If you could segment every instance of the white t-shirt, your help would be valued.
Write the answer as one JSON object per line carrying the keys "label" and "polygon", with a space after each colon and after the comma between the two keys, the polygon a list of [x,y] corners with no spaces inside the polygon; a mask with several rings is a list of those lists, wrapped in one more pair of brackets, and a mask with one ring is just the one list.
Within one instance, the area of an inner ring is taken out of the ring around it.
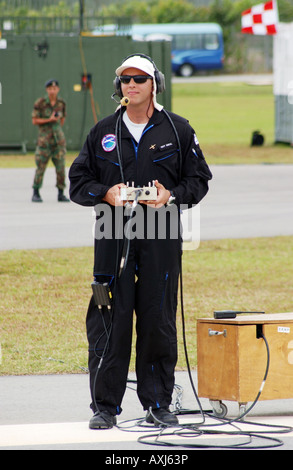
{"label": "white t-shirt", "polygon": [[129,131],[135,139],[137,143],[139,142],[144,129],[147,123],[148,122],[140,124],[134,123],[130,120],[127,114],[127,111],[125,111],[123,115],[123,120],[127,127]]}

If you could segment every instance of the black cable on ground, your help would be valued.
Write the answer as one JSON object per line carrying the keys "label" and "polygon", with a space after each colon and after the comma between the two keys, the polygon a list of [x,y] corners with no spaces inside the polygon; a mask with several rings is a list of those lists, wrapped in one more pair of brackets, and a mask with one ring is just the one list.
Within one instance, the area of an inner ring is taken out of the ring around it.
{"label": "black cable on ground", "polygon": [[[264,387],[268,374],[270,362],[270,354],[268,342],[264,335],[261,332],[260,336],[265,342],[267,354],[267,362],[263,380],[256,398],[248,409],[238,417],[232,419],[215,417],[209,412],[203,411],[192,377],[187,350],[184,313],[182,269],[180,272],[180,280],[181,310],[184,350],[190,383],[199,408],[198,412],[201,416],[201,421],[174,426],[161,425],[156,432],[152,432],[154,428],[146,424],[144,417],[137,420],[126,421],[118,426],[119,429],[130,432],[138,432],[138,429],[146,431],[146,428],[150,433],[142,435],[138,438],[138,442],[148,445],[164,447],[191,449],[223,449],[240,450],[267,449],[281,446],[284,444],[282,440],[276,437],[271,436],[271,434],[285,434],[293,431],[293,427],[260,423],[242,420],[252,409],[258,401]],[[222,436],[225,440],[237,437],[238,442],[227,444],[228,443],[221,444],[218,439]],[[240,424],[246,426],[263,428],[266,430],[246,431],[241,429]],[[210,443],[203,441],[198,442],[200,438],[204,438],[207,442],[207,437],[216,438],[216,443]],[[218,429],[220,427],[232,427],[232,430]],[[209,417],[213,422],[209,424],[205,421]],[[122,426],[132,422],[132,426],[126,427]],[[185,438],[185,442],[178,442],[179,437],[181,441]],[[172,438],[176,438],[177,442],[170,440]],[[184,410],[184,414],[188,414],[188,410]],[[192,442],[186,442],[186,440],[192,440]],[[194,415],[194,410],[190,412]]]}

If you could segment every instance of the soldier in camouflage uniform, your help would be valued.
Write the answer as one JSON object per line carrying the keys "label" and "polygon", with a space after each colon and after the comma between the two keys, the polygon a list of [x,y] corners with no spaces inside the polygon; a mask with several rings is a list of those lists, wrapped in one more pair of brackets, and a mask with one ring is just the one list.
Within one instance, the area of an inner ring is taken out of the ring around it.
{"label": "soldier in camouflage uniform", "polygon": [[57,181],[56,186],[58,189],[58,202],[69,202],[69,200],[63,193],[65,186],[65,164],[66,142],[62,127],[64,123],[66,115],[66,105],[63,99],[59,98],[58,95],[60,88],[57,80],[49,80],[45,85],[47,96],[39,99],[35,102],[32,114],[32,124],[39,126],[39,131],[35,158],[37,167],[33,184],[33,193],[32,202],[43,202],[38,190],[41,188],[45,171],[50,158],[55,166]]}

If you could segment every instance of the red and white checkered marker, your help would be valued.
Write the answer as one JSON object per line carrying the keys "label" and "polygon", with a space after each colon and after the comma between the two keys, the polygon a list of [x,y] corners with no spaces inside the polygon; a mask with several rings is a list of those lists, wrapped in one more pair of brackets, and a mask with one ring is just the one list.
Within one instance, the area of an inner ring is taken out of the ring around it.
{"label": "red and white checkered marker", "polygon": [[242,12],[241,25],[241,32],[243,33],[257,35],[272,35],[277,33],[278,17],[278,11],[277,4],[275,0],[271,0],[265,3],[259,4],[254,6],[249,9]]}

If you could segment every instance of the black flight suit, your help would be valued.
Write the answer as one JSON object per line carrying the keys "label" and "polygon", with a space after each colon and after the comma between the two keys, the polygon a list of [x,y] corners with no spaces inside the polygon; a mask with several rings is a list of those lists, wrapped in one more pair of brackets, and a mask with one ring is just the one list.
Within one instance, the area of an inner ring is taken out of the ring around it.
{"label": "black flight suit", "polygon": [[[144,409],[170,406],[174,383],[174,373],[177,357],[176,315],[178,282],[182,253],[180,233],[175,239],[170,235],[170,228],[167,223],[166,237],[162,240],[157,231],[155,237],[131,239],[128,259],[125,270],[118,279],[117,275],[124,240],[112,238],[95,239],[94,278],[99,282],[108,282],[113,295],[113,315],[106,313],[100,314],[92,297],[89,305],[86,324],[89,347],[89,370],[93,412],[107,410],[114,415],[121,413],[121,404],[126,387],[132,340],[133,310],[136,314],[136,329],[137,333],[136,356],[137,393]],[[84,206],[96,206],[97,222],[103,214],[98,210],[106,204],[102,200],[109,188],[122,182],[117,147],[118,140],[125,182],[134,182],[134,186],[144,186],[156,179],[175,195],[176,203],[172,208],[177,217],[181,204],[191,206],[200,202],[208,190],[208,182],[212,176],[198,143],[194,131],[186,120],[172,113],[168,113],[175,127],[175,131],[165,111],[155,110],[144,130],[139,143],[135,141],[121,118],[125,108],[102,120],[91,130],[79,155],[70,167],[70,196],[73,201]],[[150,209],[140,205],[143,209],[145,229],[147,225],[147,210],[159,211],[167,209]],[[109,209],[115,227],[114,207],[106,205]],[[120,123],[117,131],[116,122],[120,116]],[[100,356],[104,355],[99,371]],[[181,145],[181,153],[179,152],[178,137]]]}

